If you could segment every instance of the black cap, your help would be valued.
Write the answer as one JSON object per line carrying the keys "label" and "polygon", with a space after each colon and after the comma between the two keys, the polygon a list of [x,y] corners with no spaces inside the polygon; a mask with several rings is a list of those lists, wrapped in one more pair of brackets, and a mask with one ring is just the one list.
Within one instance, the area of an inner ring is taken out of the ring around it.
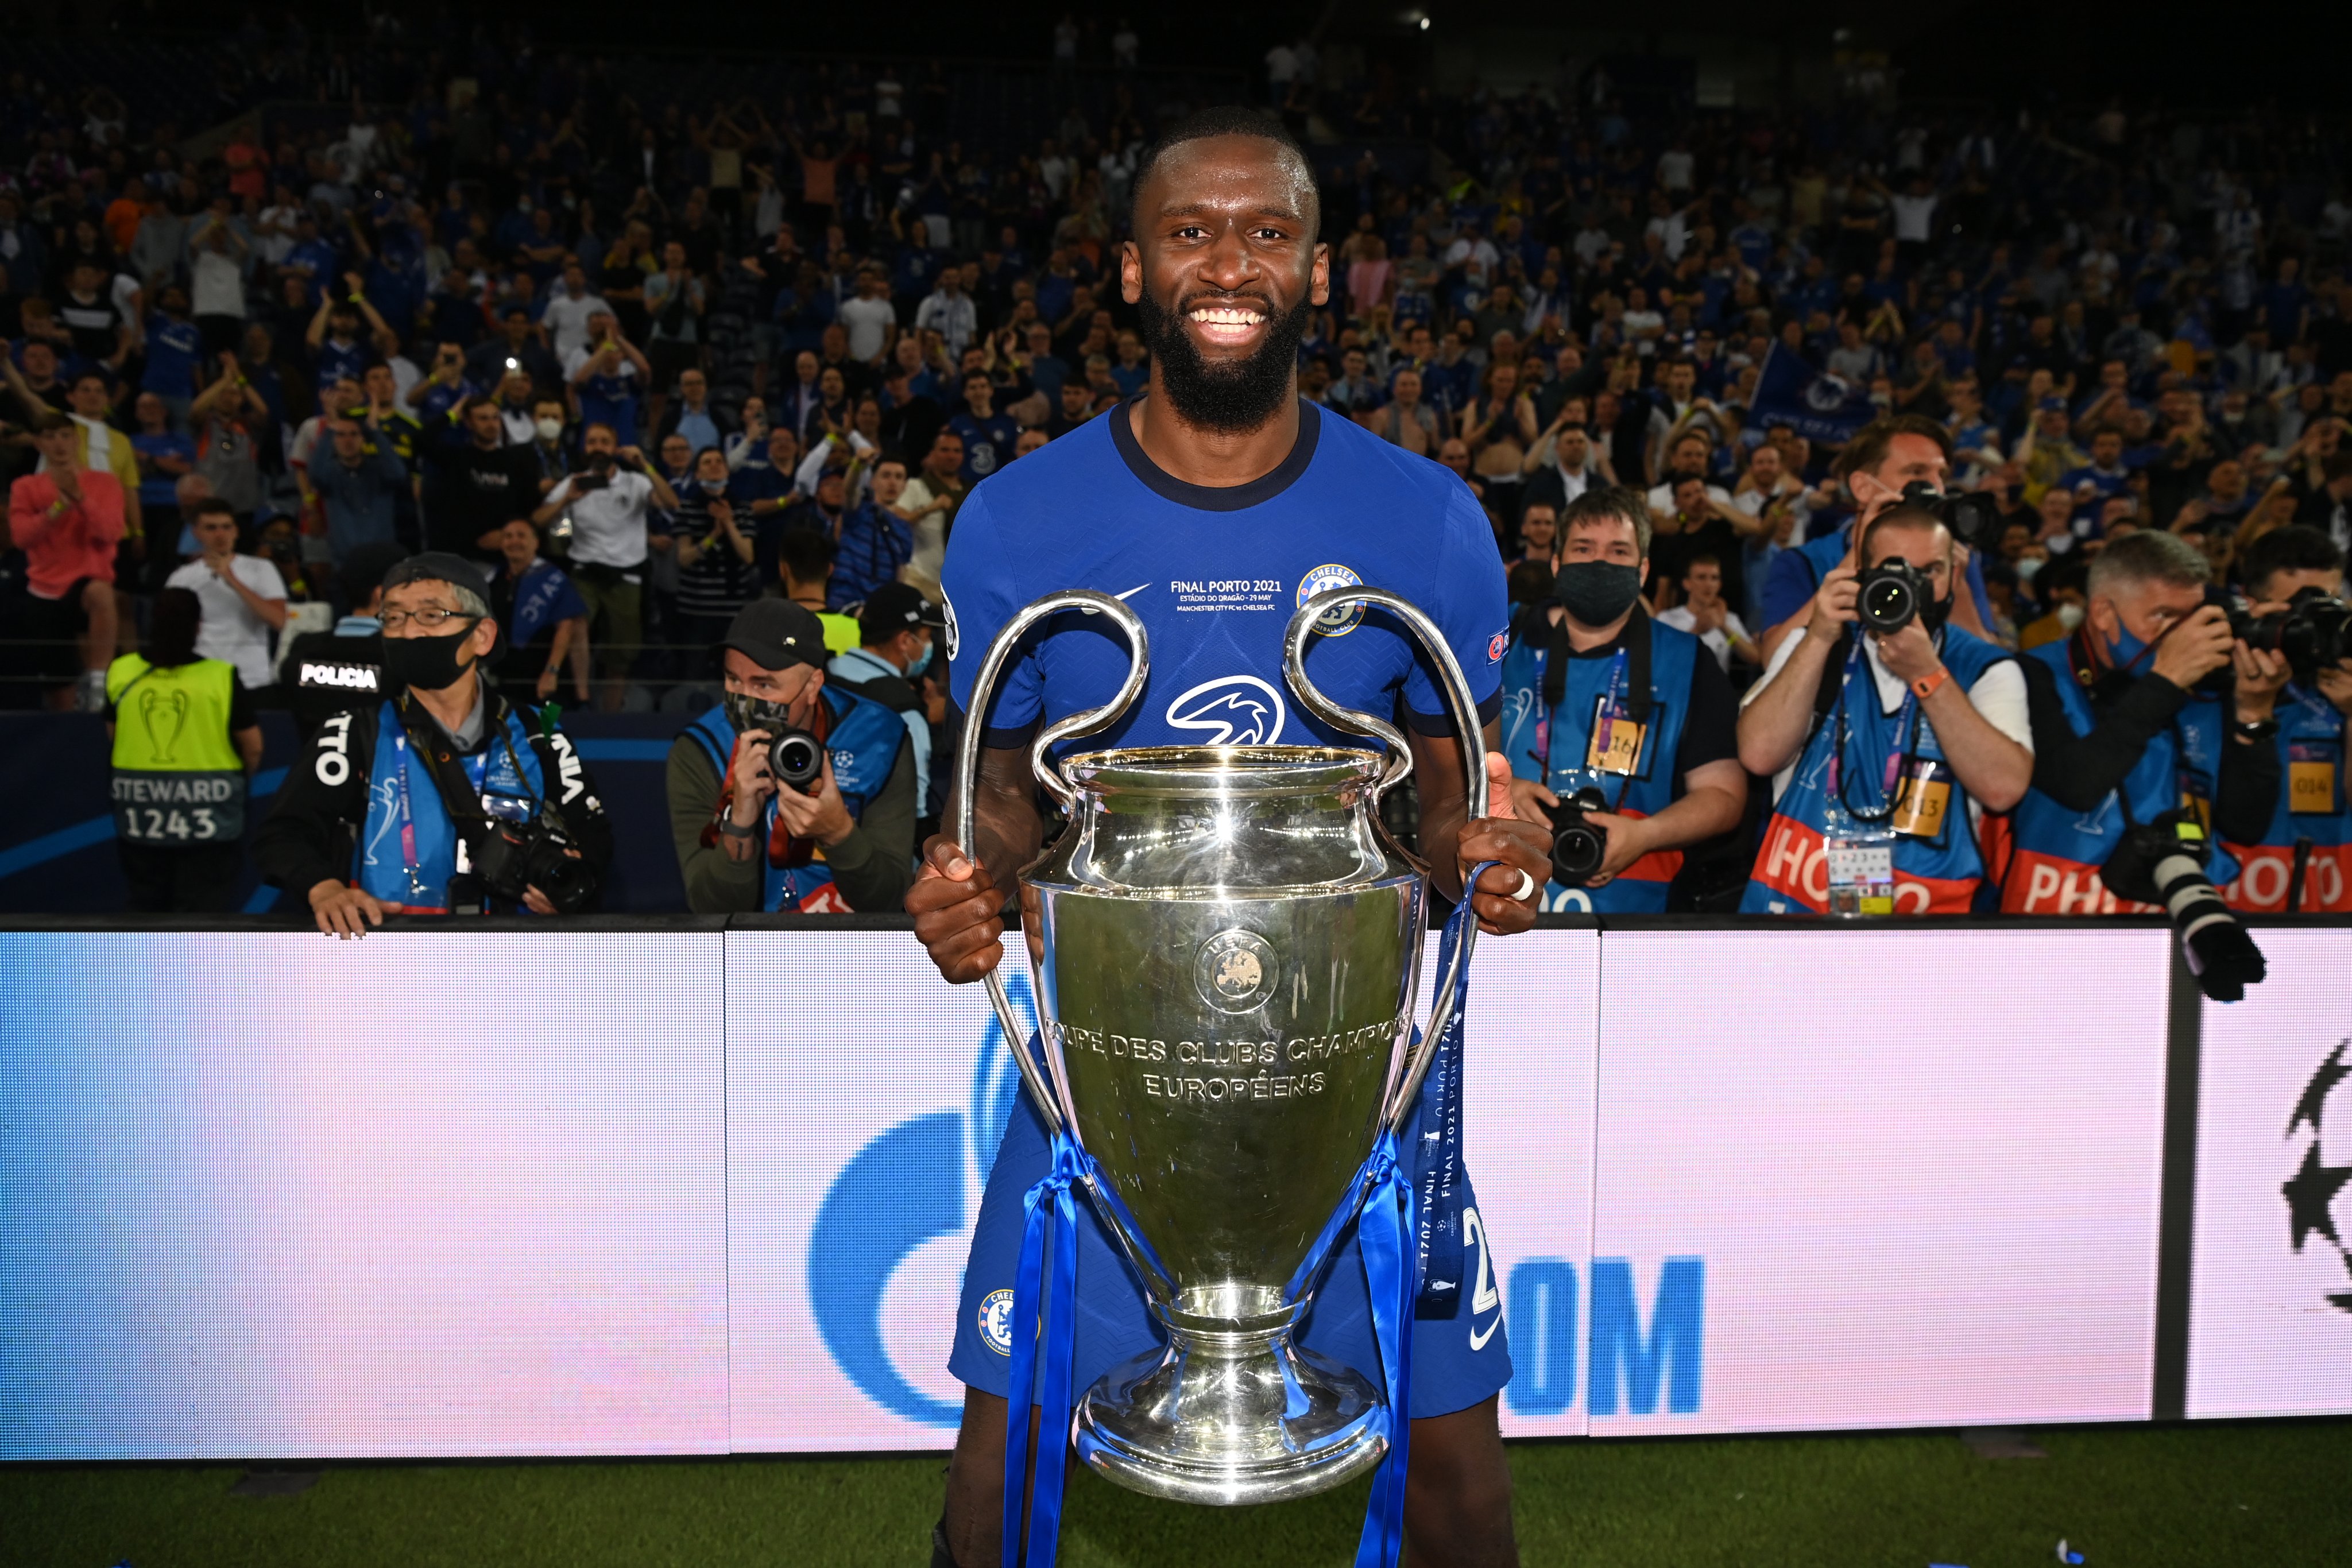
{"label": "black cap", "polygon": [[753,601],[736,614],[718,648],[741,652],[761,668],[778,671],[798,663],[823,668],[826,656],[823,628],[814,612],[783,599],[765,598]]}
{"label": "black cap", "polygon": [[362,544],[350,550],[337,568],[337,581],[347,600],[354,606],[362,603],[382,585],[392,568],[406,559],[407,552],[397,543],[388,541]]}
{"label": "black cap", "polygon": [[939,628],[945,622],[940,607],[925,600],[918,590],[908,584],[894,581],[882,584],[867,596],[859,618],[861,639],[866,645],[875,645],[898,632],[926,626]]}
{"label": "black cap", "polygon": [[490,579],[485,567],[447,551],[426,551],[395,561],[382,574],[381,586],[387,591],[415,581],[442,581],[486,595]]}

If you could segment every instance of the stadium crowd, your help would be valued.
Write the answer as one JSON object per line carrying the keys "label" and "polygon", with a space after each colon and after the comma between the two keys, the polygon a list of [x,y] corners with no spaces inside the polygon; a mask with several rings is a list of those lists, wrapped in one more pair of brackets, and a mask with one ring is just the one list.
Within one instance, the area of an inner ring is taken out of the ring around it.
{"label": "stadium crowd", "polygon": [[[1509,595],[1520,711],[1585,726],[1542,668],[1625,645],[1627,619],[1696,641],[1728,695],[1692,697],[1674,768],[1531,737],[1531,809],[1600,786],[1596,813],[1624,842],[1738,758],[1698,838],[1551,888],[1552,908],[1852,907],[2093,914],[2141,904],[2094,885],[2117,834],[2179,808],[2231,847],[2214,871],[2241,908],[2352,908],[2342,733],[2352,666],[2248,647],[2248,625],[2309,588],[2336,593],[2352,530],[2352,209],[2330,141],[2305,122],[2194,120],[2114,102],[2063,116],[1909,112],[1866,96],[1803,109],[1719,110],[1621,93],[1602,66],[1554,84],[1451,97],[1329,72],[1305,39],[1269,49],[1244,86],[1305,147],[1320,182],[1332,296],[1297,331],[1304,396],[1461,477],[1488,514]],[[777,812],[730,768],[729,742],[797,700],[777,673],[818,666],[890,709],[920,768],[858,797],[893,801],[872,887],[899,889],[915,823],[938,817],[947,761],[945,663],[929,651],[946,539],[971,488],[1142,389],[1150,356],[1115,274],[1142,148],[1199,99],[1146,88],[1132,31],[1086,29],[1108,59],[1045,137],[987,142],[959,136],[939,62],[799,64],[774,94],[643,89],[624,62],[382,32],[366,49],[266,30],[220,49],[222,107],[302,98],[304,113],[255,110],[196,145],[99,80],[67,89],[14,73],[0,108],[0,434],[16,549],[0,589],[10,699],[119,715],[121,671],[171,589],[200,601],[193,653],[231,664],[238,704],[300,706],[301,636],[367,639],[400,557],[469,562],[502,635],[483,655],[516,701],[730,717],[673,759],[674,828],[690,886],[750,907],[856,907],[835,883],[740,868],[814,840],[843,859],[856,813]],[[1854,634],[1858,577],[1899,534],[1931,601],[1916,656]],[[1892,695],[1853,743],[1887,747],[1884,812],[1837,793],[1849,727],[1840,666]],[[1638,569],[1636,603],[1579,601],[1568,567],[1598,559]],[[1891,869],[1836,870],[1899,832]],[[1612,880],[1655,886],[1652,904],[1600,897]],[[1057,68],[1078,58],[1075,23],[1051,40]]]}

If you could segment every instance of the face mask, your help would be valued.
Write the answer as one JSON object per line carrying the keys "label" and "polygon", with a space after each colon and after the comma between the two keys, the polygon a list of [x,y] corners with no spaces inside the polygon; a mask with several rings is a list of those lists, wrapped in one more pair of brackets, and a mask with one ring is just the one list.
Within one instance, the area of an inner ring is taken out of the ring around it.
{"label": "face mask", "polygon": [[2044,563],[2041,558],[2023,557],[2015,563],[2014,570],[2021,584],[2030,584],[2042,569]]}
{"label": "face mask", "polygon": [[1955,601],[1953,595],[1948,594],[1942,598],[1927,601],[1921,606],[1919,619],[1922,625],[1931,635],[1940,632],[1948,622],[1952,612]]}
{"label": "face mask", "polygon": [[718,496],[723,493],[728,486],[725,480],[698,480],[698,486],[706,495]]}
{"label": "face mask", "polygon": [[561,419],[550,417],[535,420],[534,429],[541,440],[552,444],[562,436],[564,423]]}
{"label": "face mask", "polygon": [[926,643],[923,649],[906,671],[907,679],[912,680],[923,674],[931,665],[936,649],[936,643]]}
{"label": "face mask", "polygon": [[2085,610],[2082,605],[2069,602],[2059,605],[2055,613],[2062,626],[2070,633],[2080,627],[2085,618]]}
{"label": "face mask", "polygon": [[2116,638],[2108,648],[2109,658],[2116,669],[2122,672],[2131,672],[2147,654],[2152,644],[2136,636],[2124,627],[2118,618]]}
{"label": "face mask", "polygon": [[1606,626],[1626,613],[1639,596],[1643,576],[1638,567],[1600,560],[1584,560],[1564,564],[1558,571],[1554,595],[1569,615],[1586,627]]}
{"label": "face mask", "polygon": [[383,657],[384,674],[394,683],[419,691],[439,691],[455,685],[466,673],[473,661],[459,661],[460,647],[469,640],[478,622],[474,622],[458,630],[435,637],[383,638]]}
{"label": "face mask", "polygon": [[738,734],[753,729],[764,730],[772,734],[791,724],[787,706],[769,699],[758,698],[740,693],[729,693],[724,695],[723,706],[728,718]]}

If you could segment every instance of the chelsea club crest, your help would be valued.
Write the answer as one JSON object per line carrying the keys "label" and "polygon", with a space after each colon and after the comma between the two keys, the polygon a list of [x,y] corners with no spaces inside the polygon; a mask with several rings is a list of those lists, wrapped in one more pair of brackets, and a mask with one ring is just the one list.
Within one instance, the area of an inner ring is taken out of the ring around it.
{"label": "chelsea club crest", "polygon": [[[1325,564],[1310,570],[1302,579],[1296,592],[1296,604],[1301,608],[1317,594],[1331,589],[1361,586],[1362,579],[1353,570],[1339,564]],[[1317,635],[1338,636],[1350,632],[1364,616],[1364,607],[1361,601],[1335,607],[1318,617],[1312,627]]]}

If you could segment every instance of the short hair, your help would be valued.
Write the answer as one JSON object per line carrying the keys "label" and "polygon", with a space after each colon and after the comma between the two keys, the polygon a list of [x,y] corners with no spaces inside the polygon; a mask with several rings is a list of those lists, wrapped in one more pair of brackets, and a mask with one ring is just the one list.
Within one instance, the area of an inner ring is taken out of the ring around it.
{"label": "short hair", "polygon": [[1948,461],[1953,451],[1949,434],[1940,423],[1919,414],[1903,413],[1882,418],[1865,426],[1848,441],[1839,456],[1835,471],[1841,479],[1874,469],[1885,460],[1894,440],[1902,435],[1916,435],[1932,441]]}
{"label": "short hair", "polygon": [[195,503],[194,508],[194,517],[199,519],[209,515],[219,515],[226,517],[234,524],[236,520],[236,508],[227,499],[216,496],[203,497]]}
{"label": "short hair", "polygon": [[2179,587],[2203,587],[2211,581],[2210,567],[2204,554],[2186,539],[2168,531],[2143,530],[2109,541],[2090,564],[2087,591],[2094,594],[2118,587],[2161,583]]}
{"label": "short hair", "polygon": [[193,663],[197,657],[195,644],[202,623],[202,602],[195,591],[187,588],[166,588],[158,595],[150,615],[150,627],[144,653],[150,664],[159,668],[174,668]]}
{"label": "short hair", "polygon": [[[481,584],[443,580],[462,615],[476,620],[493,619],[493,610],[481,590]],[[436,580],[432,579],[415,579],[414,580]]]}
{"label": "short hair", "polygon": [[1855,560],[1864,570],[1874,564],[1873,541],[1877,534],[1887,528],[1903,528],[1941,529],[1947,533],[1948,549],[1949,527],[1931,507],[1903,500],[1885,509],[1864,528],[1856,545]]}
{"label": "short hair", "polygon": [[1653,523],[1643,493],[1625,486],[1590,486],[1559,513],[1559,538],[1562,544],[1578,527],[1623,521],[1633,528],[1638,555],[1647,558],[1653,535]]}
{"label": "short hair", "polygon": [[1141,232],[1136,220],[1146,184],[1158,162],[1170,151],[1187,142],[1223,136],[1252,136],[1273,142],[1297,159],[1308,176],[1310,242],[1319,234],[1319,193],[1313,175],[1313,164],[1302,143],[1279,119],[1257,108],[1232,104],[1206,107],[1192,114],[1151,142],[1139,160],[1132,179],[1129,220],[1130,231]]}
{"label": "short hair", "polygon": [[618,430],[611,422],[601,420],[592,420],[584,423],[582,427],[581,434],[583,440],[590,432],[599,429],[604,430],[618,443]]}
{"label": "short hair", "polygon": [[1721,562],[1718,557],[1711,551],[1701,551],[1687,558],[1684,563],[1682,576],[1687,578],[1693,569],[1702,566],[1713,567],[1720,573]]}
{"label": "short hair", "polygon": [[2345,556],[2326,532],[2307,525],[2296,525],[2271,531],[2251,544],[2240,562],[2242,577],[2251,595],[2259,600],[2270,597],[2261,591],[2272,576],[2283,571],[2323,571],[2341,570]]}
{"label": "short hair", "polygon": [[498,413],[499,405],[493,397],[478,394],[467,398],[459,405],[460,420],[468,423],[478,410],[487,408]]}
{"label": "short hair", "polygon": [[72,377],[68,384],[72,388],[79,388],[84,382],[94,381],[100,384],[101,391],[111,392],[111,379],[102,371],[93,368],[80,370]]}
{"label": "short hair", "polygon": [[778,539],[777,551],[779,561],[794,582],[813,582],[824,577],[837,555],[837,548],[824,529],[816,528],[788,528]]}

